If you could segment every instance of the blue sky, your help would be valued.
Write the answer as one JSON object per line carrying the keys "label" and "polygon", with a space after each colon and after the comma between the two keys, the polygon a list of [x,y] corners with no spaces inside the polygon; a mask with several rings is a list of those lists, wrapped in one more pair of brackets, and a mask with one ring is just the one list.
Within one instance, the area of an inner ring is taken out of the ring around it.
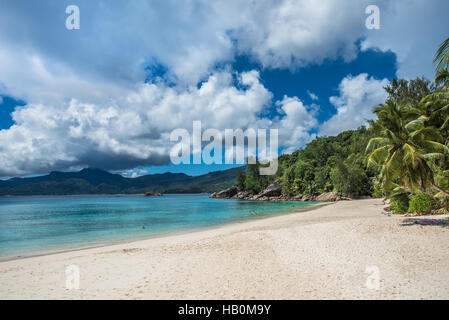
{"label": "blue sky", "polygon": [[[181,127],[191,131],[192,121],[201,120],[204,128],[228,129],[249,128],[278,129],[281,152],[291,152],[302,147],[317,135],[332,135],[364,124],[373,117],[371,109],[386,98],[382,88],[394,77],[433,76],[432,58],[437,47],[448,36],[449,24],[445,16],[449,9],[449,3],[443,0],[355,1],[326,0],[319,3],[297,0],[243,2],[239,1],[189,2],[171,1],[150,3],[146,1],[75,1],[80,9],[80,30],[65,29],[65,7],[73,2],[55,1],[28,2],[20,0],[0,3],[0,162],[0,177],[23,176],[46,173],[56,170],[78,170],[84,167],[98,167],[129,176],[170,171],[195,175],[227,168],[231,165],[172,165],[169,156],[173,143],[169,139],[170,133]],[[380,8],[380,30],[367,30],[365,7],[374,3]]]}

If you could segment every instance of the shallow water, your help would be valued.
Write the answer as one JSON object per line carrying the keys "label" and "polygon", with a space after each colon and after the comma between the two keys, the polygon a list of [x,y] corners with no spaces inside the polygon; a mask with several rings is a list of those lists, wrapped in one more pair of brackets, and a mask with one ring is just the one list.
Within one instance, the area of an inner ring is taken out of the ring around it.
{"label": "shallow water", "polygon": [[0,256],[14,256],[39,252],[55,251],[107,243],[111,243],[204,228],[307,209],[317,203],[311,202],[268,202],[231,199],[211,199],[205,194],[193,195],[165,195],[161,197],[121,196],[40,196],[18,197],[0,197]]}

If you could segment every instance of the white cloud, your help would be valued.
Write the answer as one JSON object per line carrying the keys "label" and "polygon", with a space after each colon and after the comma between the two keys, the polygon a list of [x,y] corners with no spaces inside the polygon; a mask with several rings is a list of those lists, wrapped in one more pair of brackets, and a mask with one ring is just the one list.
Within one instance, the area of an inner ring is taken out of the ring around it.
{"label": "white cloud", "polygon": [[317,126],[317,121],[315,117],[318,106],[315,105],[309,106],[304,105],[300,99],[296,97],[290,97],[284,96],[283,100],[275,102],[283,116],[280,120],[276,119],[273,124],[273,127],[279,128],[279,137],[282,144],[286,149],[284,150],[286,153],[290,153],[302,146],[314,138],[314,135],[310,134],[309,131]]}
{"label": "white cloud", "polygon": [[51,170],[89,166],[116,170],[130,168],[145,164],[158,164],[167,163],[170,147],[169,136],[171,131],[176,128],[191,129],[193,120],[201,120],[209,127],[221,130],[225,128],[244,128],[250,126],[256,127],[263,121],[256,116],[271,102],[272,95],[259,81],[259,72],[251,71],[237,75],[236,83],[244,88],[239,89],[233,85],[232,73],[226,71],[213,73],[199,88],[191,87],[187,89],[168,86],[164,84],[143,84],[123,97],[116,97],[100,104],[73,99],[63,104],[29,104],[14,111],[12,115],[15,123],[9,130],[0,130],[0,176],[20,175],[47,172]]}
{"label": "white cloud", "polygon": [[[79,0],[77,4],[80,8],[81,18],[81,30],[69,31],[65,28],[65,3],[50,1],[33,2],[18,0],[4,5],[0,13],[0,38],[2,49],[19,55],[21,60],[36,59],[36,64],[51,65],[54,72],[82,79],[87,82],[102,82],[122,86],[128,86],[145,79],[144,67],[159,62],[168,68],[167,77],[171,80],[190,85],[195,84],[213,71],[216,64],[232,60],[237,51],[250,55],[267,67],[293,68],[311,63],[320,63],[325,59],[335,59],[342,57],[346,60],[352,60],[357,52],[354,42],[365,33],[363,19],[365,6],[368,0],[354,1],[323,0],[318,3],[314,1],[269,0],[256,2],[232,0],[207,2],[199,0],[184,2],[172,0],[156,3],[140,0],[130,3],[125,1],[101,2]],[[15,77],[26,79],[27,68],[22,68]],[[6,75],[0,81],[5,82],[7,89],[11,86]],[[38,89],[33,86],[29,91]]]}
{"label": "white cloud", "polygon": [[285,0],[283,1],[269,1],[253,2],[246,13],[247,17],[243,22],[232,31],[232,35],[237,41],[239,49],[244,52],[248,52],[265,66],[272,68],[297,68],[313,63],[321,63],[326,59],[336,59],[342,56],[346,62],[355,58],[357,53],[355,41],[364,35],[366,31],[364,23],[365,7],[373,1],[342,1],[334,0],[312,1],[301,1]]}
{"label": "white cloud", "polygon": [[[169,140],[170,132],[177,128],[184,128],[191,131],[193,120],[202,120],[203,129],[214,128],[222,131],[227,128],[235,129],[258,128],[279,128],[280,144],[290,152],[314,138],[307,132],[318,124],[314,116],[318,106],[306,106],[296,97],[292,98],[285,96],[283,100],[275,103],[282,117],[270,120],[262,116],[266,107],[271,106],[272,94],[260,83],[258,71],[251,71],[234,75],[229,71],[215,72],[199,87],[171,87],[162,83],[156,84],[142,84],[122,97],[118,96],[99,103],[94,99],[84,101],[73,99],[62,104],[29,104],[14,111],[12,115],[15,123],[9,130],[0,130],[0,160],[3,165],[0,169],[0,176],[23,175],[33,173],[43,173],[53,170],[77,169],[88,166],[120,171],[142,165],[154,165],[167,163],[169,151],[173,144]],[[129,176],[136,176],[143,173],[134,170],[125,172]]]}
{"label": "white cloud", "polygon": [[124,177],[134,178],[150,174],[149,170],[142,168],[132,168],[134,169],[126,170],[118,172],[120,174]]}
{"label": "white cloud", "polygon": [[388,95],[383,88],[390,82],[387,79],[377,80],[364,73],[354,77],[349,75],[342,80],[339,86],[339,96],[334,96],[330,98],[330,102],[335,106],[337,113],[321,125],[319,131],[319,135],[324,135],[328,136],[335,135],[345,130],[355,129],[362,125],[366,124],[366,120],[374,119],[373,108],[384,102]]}
{"label": "white cloud", "polygon": [[319,100],[319,97],[315,94],[312,92],[308,90],[307,91],[307,92],[310,98],[315,101],[315,100]]}
{"label": "white cloud", "polygon": [[[57,169],[77,168],[88,165],[113,169],[126,169],[145,164],[165,163],[168,158],[168,133],[175,128],[190,128],[193,120],[202,120],[207,126],[219,129],[252,127],[266,128],[279,127],[281,143],[289,150],[299,147],[313,137],[308,131],[316,127],[316,105],[306,106],[298,97],[287,97],[276,103],[282,116],[271,120],[266,117],[266,109],[272,102],[272,95],[262,84],[256,71],[235,75],[228,67],[217,71],[216,64],[229,64],[237,54],[246,54],[267,68],[295,68],[340,58],[349,61],[357,55],[356,40],[366,37],[362,48],[378,47],[383,50],[393,50],[399,57],[399,74],[409,76],[428,75],[432,72],[431,60],[437,45],[443,40],[448,24],[446,17],[448,1],[433,0],[432,4],[415,0],[396,2],[377,1],[381,7],[381,30],[365,30],[365,7],[374,1],[303,0],[223,1],[167,1],[154,3],[142,0],[105,2],[81,0],[77,1],[81,11],[81,30],[69,31],[65,29],[65,3],[55,1],[7,1],[0,11],[0,95],[9,95],[28,102],[13,113],[14,127],[0,131],[0,175],[43,173]],[[320,134],[331,134],[360,125],[370,116],[369,110],[383,99],[385,93],[379,89],[386,82],[360,75],[354,78],[345,78],[340,85],[340,96],[331,99],[338,113],[321,127]],[[167,68],[166,74],[152,74],[143,68],[161,64]],[[152,83],[143,84],[148,75]],[[311,100],[317,100],[310,91]],[[198,81],[204,81],[198,88]]]}

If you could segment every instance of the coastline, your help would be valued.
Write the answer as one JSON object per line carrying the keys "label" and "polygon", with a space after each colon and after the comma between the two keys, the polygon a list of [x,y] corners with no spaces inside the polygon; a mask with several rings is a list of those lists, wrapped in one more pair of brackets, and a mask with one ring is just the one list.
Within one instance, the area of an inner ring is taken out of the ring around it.
{"label": "coastline", "polygon": [[[449,245],[447,241],[449,228],[440,226],[422,226],[405,223],[413,218],[389,217],[382,215],[383,202],[379,199],[370,199],[338,202],[300,213],[294,213],[226,225],[211,229],[105,246],[0,262],[0,299],[257,299],[435,299],[449,299]],[[65,289],[65,268],[70,265],[79,265],[81,274],[79,291]],[[380,289],[376,290],[366,288],[366,267],[375,266],[380,269]]]}
{"label": "coastline", "polygon": [[[208,226],[199,226],[188,229],[170,230],[150,235],[133,236],[126,239],[93,242],[84,244],[76,244],[59,247],[61,248],[50,250],[37,250],[14,255],[0,256],[0,263],[3,262],[17,260],[62,253],[83,250],[106,247],[110,246],[128,244],[133,242],[173,236],[199,232],[245,223],[253,221],[266,219],[279,216],[311,211],[323,206],[329,205],[331,203],[319,202],[312,202],[301,208],[291,212],[281,212],[274,214],[242,218],[241,220],[237,220],[229,223],[220,224]],[[68,196],[60,196],[64,198]],[[84,197],[84,195],[80,195],[79,196]]]}

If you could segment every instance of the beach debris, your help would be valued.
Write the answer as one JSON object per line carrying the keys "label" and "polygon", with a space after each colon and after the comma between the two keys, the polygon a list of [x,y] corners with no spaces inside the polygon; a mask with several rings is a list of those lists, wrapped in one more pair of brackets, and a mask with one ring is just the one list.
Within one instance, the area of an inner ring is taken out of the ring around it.
{"label": "beach debris", "polygon": [[398,214],[390,212],[386,212],[381,214],[388,216],[404,217],[406,215],[400,214]]}
{"label": "beach debris", "polygon": [[413,213],[408,213],[403,216],[407,217],[410,217],[421,216],[422,214],[415,212]]}

